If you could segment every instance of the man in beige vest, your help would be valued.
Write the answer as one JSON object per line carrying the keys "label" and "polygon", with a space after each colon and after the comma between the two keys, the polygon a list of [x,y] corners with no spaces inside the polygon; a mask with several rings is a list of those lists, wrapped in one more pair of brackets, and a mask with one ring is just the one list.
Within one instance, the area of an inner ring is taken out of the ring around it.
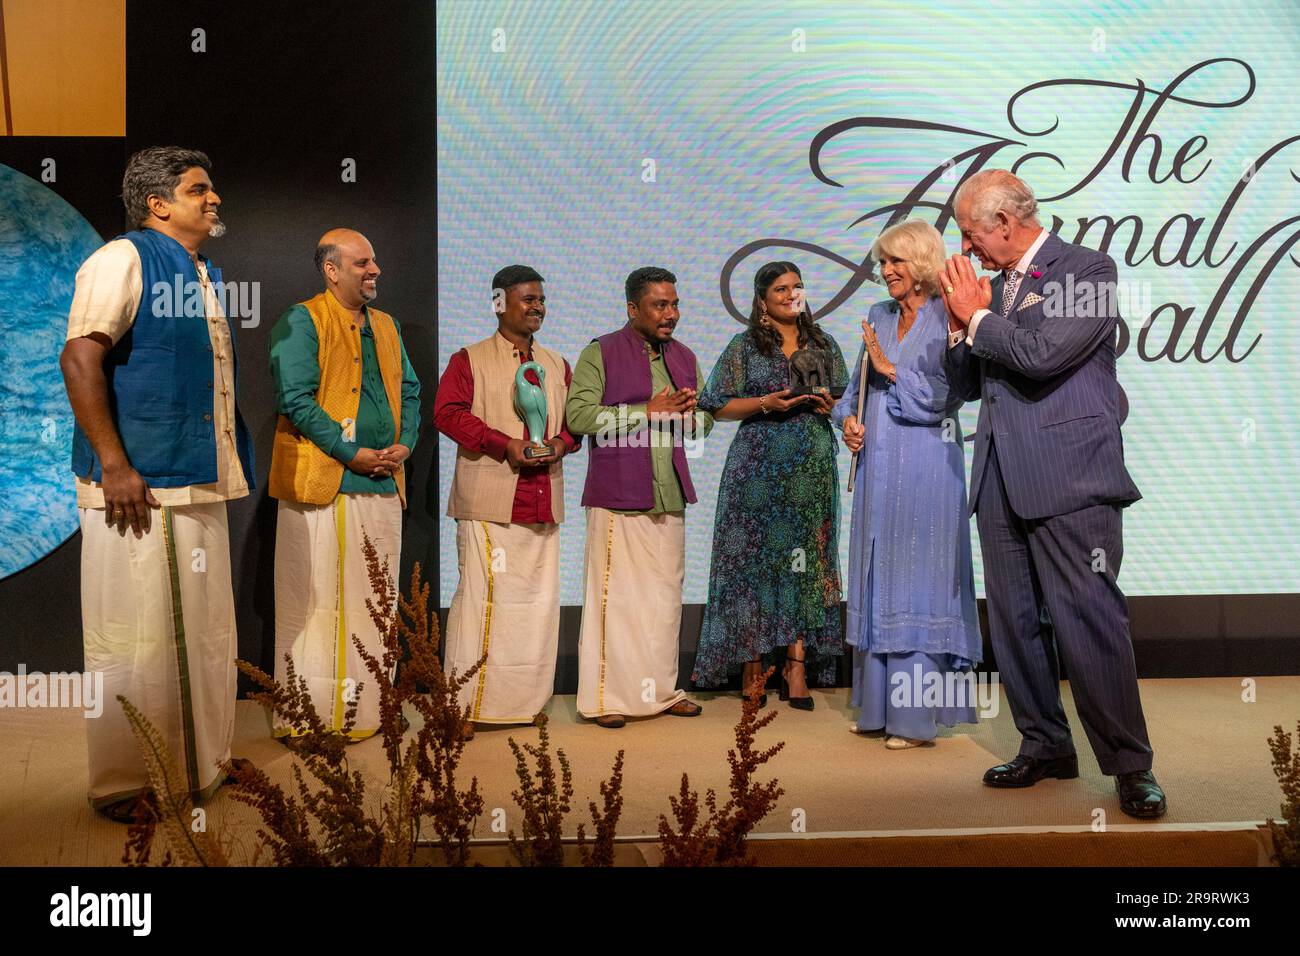
{"label": "man in beige vest", "polygon": [[[383,657],[382,639],[365,603],[374,596],[362,548],[367,537],[394,578],[399,570],[405,486],[404,465],[418,435],[420,387],[401,340],[400,328],[391,316],[371,307],[380,273],[372,246],[360,232],[335,228],[320,238],[314,258],[327,290],[289,309],[272,329],[270,353],[280,415],[273,444],[269,491],[278,500],[275,566],[277,680],[287,678],[286,655],[307,684],[316,711],[328,729],[359,741],[380,730],[379,688],[354,643],[355,636],[375,658]],[[282,738],[300,735],[301,728],[276,726],[273,734]],[[356,706],[353,726],[346,728],[347,711]]]}
{"label": "man in beige vest", "polygon": [[[534,338],[546,315],[542,276],[528,266],[516,265],[500,270],[493,279],[493,306],[498,318],[498,329],[489,337],[453,355],[439,383],[434,412],[435,427],[459,445],[447,514],[457,520],[459,583],[449,609],[445,666],[449,672],[464,673],[486,653],[486,664],[461,691],[460,704],[471,712],[465,732],[471,738],[474,723],[503,724],[532,722],[552,695],[558,645],[559,611],[559,524],[564,518],[562,456],[581,447],[565,426],[564,411],[572,371],[563,357],[537,344]],[[537,362],[545,375],[527,369],[525,377],[543,390],[547,414],[543,455],[528,457],[528,427],[516,408],[516,377],[522,363]]]}

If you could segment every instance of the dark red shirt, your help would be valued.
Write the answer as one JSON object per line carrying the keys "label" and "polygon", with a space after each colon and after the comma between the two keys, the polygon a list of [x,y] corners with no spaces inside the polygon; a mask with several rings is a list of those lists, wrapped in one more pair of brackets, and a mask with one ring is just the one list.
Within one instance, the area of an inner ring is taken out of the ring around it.
{"label": "dark red shirt", "polygon": [[[474,389],[473,373],[466,351],[462,349],[454,354],[440,380],[435,398],[434,421],[436,429],[469,451],[485,453],[497,461],[504,461],[506,448],[511,436],[491,427],[471,412]],[[554,521],[548,466],[520,467],[512,511],[511,523],[526,524],[550,523]],[[567,452],[571,453],[581,448],[581,442],[570,433],[565,422],[556,436],[564,440]],[[571,383],[571,369],[565,359],[564,366],[566,391]],[[526,423],[521,422],[519,438],[529,439]],[[531,353],[518,352],[520,364],[531,360]],[[530,370],[525,375],[534,384],[539,384],[534,371]]]}

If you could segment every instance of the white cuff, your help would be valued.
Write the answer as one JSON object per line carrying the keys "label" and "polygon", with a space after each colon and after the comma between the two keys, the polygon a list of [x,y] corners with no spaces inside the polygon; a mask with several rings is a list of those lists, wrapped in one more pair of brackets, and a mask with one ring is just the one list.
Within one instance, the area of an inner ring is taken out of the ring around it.
{"label": "white cuff", "polygon": [[969,346],[973,346],[977,327],[984,315],[989,314],[989,309],[979,309],[974,313],[968,326],[966,332],[965,340]]}
{"label": "white cuff", "polygon": [[948,338],[948,348],[953,348],[966,338],[966,330],[963,328],[949,333]]}

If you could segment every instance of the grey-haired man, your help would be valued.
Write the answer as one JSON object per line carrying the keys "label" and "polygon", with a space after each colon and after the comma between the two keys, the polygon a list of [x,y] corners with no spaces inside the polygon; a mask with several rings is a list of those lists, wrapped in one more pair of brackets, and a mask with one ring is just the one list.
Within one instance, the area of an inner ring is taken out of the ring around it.
{"label": "grey-haired man", "polygon": [[[992,644],[1021,741],[1019,756],[986,772],[984,783],[996,787],[1027,787],[1046,777],[1077,778],[1077,757],[1059,692],[1058,652],[1065,661],[1079,716],[1103,773],[1115,776],[1123,813],[1144,818],[1164,815],[1167,801],[1151,770],[1153,757],[1140,700],[1124,595],[1116,582],[1123,554],[1122,509],[1142,497],[1124,465],[1115,359],[1118,312],[1115,295],[1116,265],[1108,255],[1063,241],[1038,224],[1036,200],[1027,184],[1006,170],[986,170],[967,178],[954,197],[954,214],[962,235],[962,253],[975,253],[984,268],[1003,272],[992,280],[977,276],[966,255],[951,257],[939,279],[949,315],[950,343],[944,360],[950,381],[966,400],[982,398],[969,494],[983,553]],[[1040,609],[1047,606],[1056,646],[1040,630]]]}

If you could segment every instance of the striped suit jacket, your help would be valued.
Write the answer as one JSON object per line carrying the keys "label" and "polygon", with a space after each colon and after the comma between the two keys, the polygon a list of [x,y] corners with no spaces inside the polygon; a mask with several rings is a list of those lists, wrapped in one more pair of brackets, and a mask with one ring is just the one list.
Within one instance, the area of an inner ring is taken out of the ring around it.
{"label": "striped suit jacket", "polygon": [[[990,441],[996,441],[997,460],[1012,509],[1022,518],[1033,519],[1065,514],[1100,503],[1130,504],[1142,497],[1124,465],[1115,356],[1119,312],[1115,295],[1116,265],[1107,254],[1063,242],[1056,234],[1048,234],[1033,264],[1040,277],[1024,276],[1007,316],[993,310],[979,321],[972,347],[962,342],[946,351],[944,362],[950,383],[968,401],[981,398],[969,495],[971,512],[976,511]],[[1004,281],[1001,274],[992,281],[992,308],[1000,308]]]}

